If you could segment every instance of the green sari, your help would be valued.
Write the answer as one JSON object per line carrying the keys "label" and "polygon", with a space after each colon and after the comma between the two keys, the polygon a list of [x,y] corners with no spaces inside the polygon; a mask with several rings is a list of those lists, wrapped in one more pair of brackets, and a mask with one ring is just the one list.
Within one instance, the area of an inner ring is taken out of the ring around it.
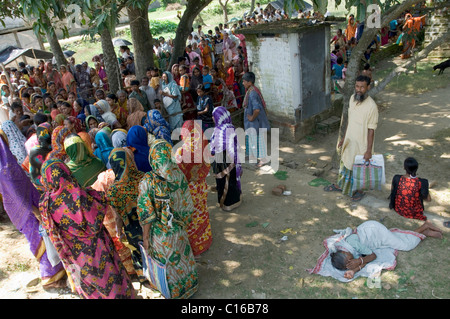
{"label": "green sari", "polygon": [[67,165],[78,182],[83,187],[88,187],[95,183],[99,174],[107,169],[101,160],[90,154],[83,140],[76,134],[71,134],[64,140],[64,147],[66,152],[70,159]]}
{"label": "green sari", "polygon": [[149,249],[148,254],[166,267],[166,277],[171,296],[171,298],[190,298],[198,289],[198,276],[195,259],[188,239],[187,228],[192,218],[194,207],[186,177],[178,167],[172,155],[172,147],[166,140],[156,140],[151,144],[149,160],[153,170],[145,174],[139,185],[139,193],[137,211],[142,227],[150,223],[149,240]]}

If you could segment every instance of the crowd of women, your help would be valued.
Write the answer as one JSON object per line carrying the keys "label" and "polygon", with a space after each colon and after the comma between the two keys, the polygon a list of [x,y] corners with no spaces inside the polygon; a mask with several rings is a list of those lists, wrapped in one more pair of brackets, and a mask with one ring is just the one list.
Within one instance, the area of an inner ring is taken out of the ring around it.
{"label": "crowd of women", "polygon": [[[3,207],[12,222],[27,238],[32,252],[39,262],[43,288],[70,286],[81,298],[134,298],[136,294],[132,285],[132,279],[159,290],[166,285],[170,298],[187,298],[196,292],[198,284],[196,257],[208,250],[212,242],[212,233],[207,206],[208,187],[206,179],[212,169],[216,182],[217,202],[223,210],[229,211],[239,206],[242,200],[241,182],[242,168],[237,156],[239,147],[230,113],[244,105],[245,51],[242,46],[244,39],[230,38],[231,33],[222,32],[223,51],[213,51],[202,35],[199,39],[199,46],[188,44],[185,55],[168,72],[160,55],[158,67],[149,68],[145,78],[137,79],[134,72],[133,54],[124,47],[119,62],[123,70],[123,89],[116,93],[108,91],[108,82],[101,55],[94,56],[92,69],[85,63],[75,66],[73,57],[57,71],[51,61],[41,61],[35,67],[19,64],[20,70],[8,68],[1,75],[2,102],[0,108],[0,191]],[[181,129],[181,146],[175,149],[171,134],[177,128]],[[203,133],[208,128],[213,128],[213,135],[206,139]],[[161,274],[158,268],[165,273],[151,280],[152,273]],[[155,45],[156,54],[161,46]],[[164,38],[159,42],[164,48]]]}

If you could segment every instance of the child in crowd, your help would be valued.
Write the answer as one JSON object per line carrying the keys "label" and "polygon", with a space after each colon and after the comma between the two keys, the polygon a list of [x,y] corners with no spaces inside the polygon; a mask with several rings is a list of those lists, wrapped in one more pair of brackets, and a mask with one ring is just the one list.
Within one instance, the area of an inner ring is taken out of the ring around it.
{"label": "child in crowd", "polygon": [[190,87],[190,80],[188,72],[189,68],[185,65],[181,65],[179,68],[180,76],[180,91],[183,93],[188,92]]}
{"label": "child in crowd", "polygon": [[332,69],[333,71],[332,79],[335,80],[340,80],[343,78],[342,75],[342,71],[344,67],[343,63],[343,59],[342,57],[338,57],[337,62],[338,63],[334,65]]}
{"label": "child in crowd", "polygon": [[202,121],[202,129],[204,133],[208,128],[214,127],[214,123],[213,119],[212,114],[214,108],[213,101],[209,94],[206,91],[203,84],[197,85],[197,92],[198,96],[197,107],[198,115],[197,119]]}
{"label": "child in crowd", "polygon": [[151,75],[150,85],[154,90],[158,92],[160,86],[160,82],[159,71],[157,68],[154,68],[150,71]]}
{"label": "child in crowd", "polygon": [[202,71],[203,79],[203,84],[206,92],[210,92],[211,88],[211,86],[213,83],[213,79],[210,73],[210,69],[208,66],[204,66]]}
{"label": "child in crowd", "polygon": [[396,175],[393,177],[391,189],[389,208],[395,210],[400,215],[407,218],[422,220],[427,220],[427,217],[423,214],[424,210],[423,201],[431,202],[431,197],[429,193],[429,186],[428,181],[429,180],[417,177],[417,172],[419,165],[416,159],[409,157],[405,159],[404,163],[405,175]]}

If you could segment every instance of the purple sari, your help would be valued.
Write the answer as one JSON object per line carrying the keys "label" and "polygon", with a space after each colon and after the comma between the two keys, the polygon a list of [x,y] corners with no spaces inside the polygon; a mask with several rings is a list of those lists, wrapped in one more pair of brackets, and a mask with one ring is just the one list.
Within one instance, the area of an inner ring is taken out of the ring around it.
{"label": "purple sari", "polygon": [[25,236],[29,243],[31,251],[40,263],[41,278],[43,287],[50,287],[59,280],[65,277],[65,271],[61,262],[54,267],[51,264],[47,256],[44,241],[39,232],[39,222],[33,213],[33,206],[39,207],[40,194],[17,162],[17,160],[11,152],[8,146],[2,138],[0,138],[0,194],[2,194],[4,208],[14,226]]}

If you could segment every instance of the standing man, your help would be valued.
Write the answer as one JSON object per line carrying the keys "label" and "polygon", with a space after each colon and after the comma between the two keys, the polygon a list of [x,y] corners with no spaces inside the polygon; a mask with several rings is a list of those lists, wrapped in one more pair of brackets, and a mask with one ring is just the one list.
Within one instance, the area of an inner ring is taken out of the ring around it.
{"label": "standing man", "polygon": [[339,174],[337,184],[333,184],[325,187],[324,191],[341,191],[343,194],[351,197],[353,201],[359,201],[364,195],[363,191],[358,190],[352,193],[352,177],[354,160],[356,155],[363,155],[365,161],[369,161],[372,157],[374,145],[374,136],[378,123],[378,109],[376,103],[368,94],[370,87],[370,78],[363,75],[357,77],[355,85],[355,93],[350,97],[348,113],[348,122],[345,135],[339,143],[337,148],[342,148]]}
{"label": "standing man", "polygon": [[255,85],[255,74],[252,72],[246,72],[243,77],[243,84],[246,90],[246,93],[243,104],[244,108],[244,128],[246,132],[246,154],[251,162],[257,161],[257,167],[260,167],[269,163],[270,161],[267,152],[267,143],[266,134],[263,134],[263,130],[270,131],[270,124],[267,117],[265,101],[259,89]]}

